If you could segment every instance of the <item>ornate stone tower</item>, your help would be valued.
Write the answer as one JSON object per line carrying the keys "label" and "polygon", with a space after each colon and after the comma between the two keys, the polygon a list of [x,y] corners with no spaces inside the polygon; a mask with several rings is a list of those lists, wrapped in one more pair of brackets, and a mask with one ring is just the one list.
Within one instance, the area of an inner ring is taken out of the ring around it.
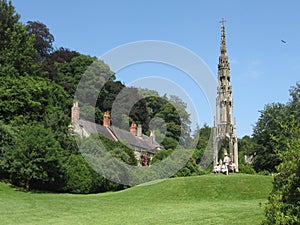
{"label": "ornate stone tower", "polygon": [[225,155],[228,154],[228,155],[236,166],[236,171],[238,171],[238,146],[236,132],[236,124],[234,114],[234,106],[232,96],[232,87],[230,81],[230,64],[228,58],[226,45],[225,32],[225,28],[224,24],[226,21],[222,18],[221,37],[221,43],[219,60],[218,69],[218,83],[216,105],[216,112],[214,128],[214,165],[223,160]]}

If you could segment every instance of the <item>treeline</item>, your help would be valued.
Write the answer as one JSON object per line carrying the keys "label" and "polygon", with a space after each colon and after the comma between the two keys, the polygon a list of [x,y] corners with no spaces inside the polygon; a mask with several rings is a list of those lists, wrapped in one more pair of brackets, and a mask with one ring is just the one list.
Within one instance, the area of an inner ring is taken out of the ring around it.
{"label": "treeline", "polygon": [[300,134],[300,83],[298,83],[290,89],[290,100],[286,103],[277,103],[267,104],[264,109],[260,112],[260,116],[254,127],[252,137],[246,136],[239,141],[240,155],[249,157],[241,158],[243,165],[249,165],[240,169],[246,169],[249,173],[254,172],[266,175],[272,174],[274,176],[273,189],[269,197],[269,201],[265,209],[266,218],[263,224],[300,224]]}
{"label": "treeline", "polygon": [[[81,155],[74,137],[69,134],[68,127],[70,123],[70,111],[78,83],[85,72],[95,60],[97,69],[92,74],[92,78],[86,87],[87,93],[98,92],[97,87],[89,84],[102,82],[103,88],[99,94],[95,107],[91,110],[92,106],[79,99],[82,118],[90,119],[90,111],[94,110],[96,122],[101,124],[104,111],[111,111],[116,97],[122,90],[134,99],[142,99],[131,104],[135,106],[129,109],[127,105],[121,105],[115,113],[113,124],[126,129],[132,121],[142,124],[144,133],[149,135],[150,129],[157,129],[156,138],[166,149],[156,154],[151,163],[154,165],[170,156],[178,145],[186,149],[196,146],[192,156],[184,167],[173,176],[189,176],[212,172],[211,166],[205,172],[199,165],[204,161],[212,159],[208,153],[212,151],[211,128],[206,125],[197,129],[191,137],[190,132],[190,121],[185,104],[176,96],[160,96],[157,92],[127,87],[116,79],[114,72],[102,60],[61,47],[57,49],[53,48],[54,37],[45,25],[39,22],[30,21],[25,25],[19,22],[19,17],[10,1],[0,0],[0,160],[0,178],[27,190],[31,189],[75,193],[93,193],[111,190],[120,190],[125,186],[110,181],[96,173]],[[290,89],[290,99],[286,104],[278,103],[267,104],[261,112],[252,134],[239,139],[239,168],[242,173],[275,174],[273,191],[270,195],[266,210],[266,224],[299,224],[300,198],[300,132],[300,83]],[[110,141],[99,135],[106,148],[114,157],[127,164],[134,166],[138,164],[131,149],[119,143]],[[128,117],[121,116],[125,111],[129,111]],[[152,97],[140,98],[144,93]]]}
{"label": "treeline", "polygon": [[[98,174],[88,165],[80,153],[74,137],[69,134],[70,112],[78,83],[85,72],[90,72],[91,78],[84,88],[86,92],[81,95],[76,96],[81,108],[81,118],[90,119],[90,112],[94,111],[96,123],[102,124],[103,115],[105,111],[111,111],[114,102],[121,89],[129,97],[128,101],[139,99],[139,101],[121,105],[114,113],[113,125],[126,129],[132,121],[142,124],[144,134],[149,135],[151,129],[156,129],[156,138],[165,148],[166,152],[171,151],[179,145],[183,147],[189,147],[194,139],[190,135],[190,122],[189,115],[186,111],[186,105],[177,96],[160,96],[157,92],[149,90],[140,90],[126,86],[116,79],[114,72],[102,61],[94,57],[86,55],[61,47],[57,49],[53,48],[54,37],[44,23],[31,21],[24,25],[19,21],[20,15],[16,13],[14,7],[11,2],[0,0],[0,132],[1,136],[0,145],[0,178],[27,190],[35,189],[60,192],[85,193],[122,189],[124,186],[109,181]],[[131,149],[107,140],[103,140],[114,156],[130,165],[138,164]],[[199,174],[199,169],[196,162],[200,156],[198,155],[189,162],[183,173],[176,175],[186,175]],[[94,107],[86,101],[86,95],[99,92],[98,82],[104,84]],[[123,113],[129,111],[129,116],[124,118]],[[143,94],[148,94],[152,97],[142,98]],[[160,129],[163,123],[164,132]],[[91,69],[91,64],[97,67]],[[128,110],[128,105],[134,106]],[[206,127],[202,129],[210,129]]]}
{"label": "treeline", "polygon": [[[74,92],[81,75],[95,59],[64,48],[55,49],[52,45],[54,38],[45,25],[39,22],[29,21],[26,26],[19,21],[20,16],[16,12],[11,2],[1,1],[0,6],[0,125],[0,178],[6,180],[17,186],[30,190],[32,189],[62,192],[81,193],[87,193],[121,189],[123,186],[106,180],[90,168],[79,152],[74,137],[69,134],[68,127],[70,123],[70,109],[72,105]],[[122,157],[122,154],[115,154],[117,158],[131,164],[137,164],[132,152],[124,146],[119,146],[128,157]],[[100,61],[100,71],[108,76],[114,75],[108,66]],[[113,155],[114,149],[111,149]]]}

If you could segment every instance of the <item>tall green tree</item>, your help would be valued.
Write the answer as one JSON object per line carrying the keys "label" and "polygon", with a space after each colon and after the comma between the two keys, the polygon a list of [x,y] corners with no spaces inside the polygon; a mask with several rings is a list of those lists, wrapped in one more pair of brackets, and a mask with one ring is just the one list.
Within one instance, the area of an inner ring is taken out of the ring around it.
{"label": "tall green tree", "polygon": [[[262,112],[256,124],[253,133],[253,137],[257,145],[257,149],[253,149],[252,155],[254,155],[253,167],[257,171],[268,170],[266,171],[275,172],[275,166],[279,165],[281,160],[276,153],[275,149],[278,147],[280,149],[284,149],[284,142],[272,138],[283,134],[282,125],[283,123],[287,122],[289,113],[286,106],[280,103],[267,104]],[[288,138],[292,134],[286,134]]]}
{"label": "tall green tree", "polygon": [[16,185],[24,187],[27,191],[31,189],[31,187],[39,188],[39,185],[47,184],[45,185],[51,187],[56,184],[61,183],[62,175],[62,170],[61,172],[62,164],[63,152],[57,140],[55,140],[53,133],[48,129],[44,128],[44,126],[40,124],[34,124],[22,127],[18,134],[14,139],[13,146],[9,151],[6,151],[4,156],[5,160],[8,164],[9,172],[11,181]]}
{"label": "tall green tree", "polygon": [[291,100],[286,105],[288,112],[289,110],[288,120],[284,121],[280,124],[282,131],[278,136],[273,135],[272,138],[276,142],[284,143],[284,149],[277,147],[276,151],[282,162],[279,166],[276,167],[277,173],[274,179],[273,185],[273,189],[269,197],[269,201],[265,209],[266,217],[264,224],[289,224],[293,225],[300,224],[300,150],[299,152],[300,146],[300,82],[290,89]]}
{"label": "tall green tree", "polygon": [[268,104],[262,112],[254,128],[253,134],[253,138],[256,143],[255,149],[253,149],[252,154],[254,157],[253,166],[256,171],[267,170],[275,173],[275,167],[280,164],[282,160],[277,153],[277,150],[284,151],[288,148],[286,140],[294,137],[294,133],[292,129],[288,129],[292,118],[296,118],[296,120],[300,121],[300,85],[298,82],[295,87],[290,88],[290,94],[291,98],[287,104],[278,103]]}
{"label": "tall green tree", "polygon": [[9,39],[9,33],[6,31],[10,30],[13,30],[15,26],[18,22],[20,18],[20,15],[16,13],[15,9],[10,0],[8,3],[6,0],[1,0],[0,3],[0,16],[1,14],[0,21],[0,41],[1,39],[0,46],[0,50],[3,50],[5,47],[3,41]]}
{"label": "tall green tree", "polygon": [[68,192],[77,194],[81,193],[85,193],[85,194],[93,192],[92,191],[92,186],[93,182],[92,177],[92,173],[87,163],[81,155],[79,155],[71,154],[66,163],[66,186],[63,188]]}
{"label": "tall green tree", "polygon": [[15,11],[14,7],[12,6],[11,1],[8,4],[5,0],[1,0],[0,5],[0,76],[2,77],[7,76],[8,73],[15,76],[36,75],[38,71],[38,66],[32,62],[36,55],[36,51],[34,48],[34,38],[27,33],[26,28],[22,23],[18,22],[19,16]]}
{"label": "tall green tree", "polygon": [[[269,197],[268,205],[266,205],[265,212],[266,218],[263,224],[268,225],[279,225],[284,224],[295,225],[300,224],[300,154],[300,122],[299,118],[292,117],[288,125],[284,124],[282,129],[287,133],[293,133],[293,136],[285,139],[286,145],[285,151],[282,151],[282,149],[277,149],[278,155],[282,161],[280,165],[276,167],[278,173],[277,174],[274,179],[273,185],[273,189]],[[272,138],[277,139],[277,136]]]}

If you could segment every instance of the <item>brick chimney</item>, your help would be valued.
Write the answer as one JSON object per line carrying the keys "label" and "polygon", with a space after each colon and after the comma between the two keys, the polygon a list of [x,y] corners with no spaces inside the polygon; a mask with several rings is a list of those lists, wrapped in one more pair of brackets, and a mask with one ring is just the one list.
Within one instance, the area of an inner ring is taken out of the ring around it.
{"label": "brick chimney", "polygon": [[140,137],[142,136],[142,125],[140,124],[138,124],[137,131],[137,136]]}
{"label": "brick chimney", "polygon": [[149,137],[152,144],[154,144],[155,140],[155,131],[153,130],[151,130],[150,135],[150,137]]}
{"label": "brick chimney", "polygon": [[110,113],[111,112],[108,111],[104,112],[103,121],[103,126],[108,127],[109,127],[111,122],[110,119]]}
{"label": "brick chimney", "polygon": [[73,123],[77,123],[79,119],[80,109],[78,106],[78,102],[76,102],[78,101],[74,102],[72,107],[71,110],[71,122]]}
{"label": "brick chimney", "polygon": [[136,136],[137,136],[137,124],[134,122],[132,122],[130,129],[130,133],[131,133]]}

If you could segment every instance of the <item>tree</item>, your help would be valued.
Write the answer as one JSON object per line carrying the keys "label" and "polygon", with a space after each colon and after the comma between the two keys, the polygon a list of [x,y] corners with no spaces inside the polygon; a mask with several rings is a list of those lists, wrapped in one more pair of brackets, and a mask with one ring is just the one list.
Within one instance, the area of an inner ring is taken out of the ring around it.
{"label": "tree", "polygon": [[[275,152],[275,148],[284,149],[284,143],[279,139],[275,139],[272,137],[277,137],[284,134],[281,125],[288,121],[288,113],[286,105],[279,103],[267,104],[262,112],[259,119],[255,126],[253,133],[253,137],[256,143],[256,148],[252,150],[252,155],[254,155],[253,168],[257,171],[261,171],[266,170],[270,172],[275,172],[275,166],[279,165],[281,160]],[[285,133],[286,137],[288,138],[291,134]]]}
{"label": "tree", "polygon": [[259,119],[254,128],[253,134],[253,138],[256,143],[252,153],[254,157],[253,166],[256,171],[267,170],[271,172],[276,172],[275,167],[280,164],[282,160],[277,153],[278,149],[283,152],[288,148],[286,140],[294,137],[294,133],[289,125],[291,125],[290,121],[294,118],[300,122],[300,83],[297,83],[296,86],[290,89],[290,94],[291,98],[287,104],[275,103],[266,105],[264,110],[262,111]]}
{"label": "tree", "polygon": [[35,37],[34,47],[37,51],[37,61],[39,61],[43,59],[49,55],[53,50],[53,48],[52,44],[54,41],[54,37],[50,32],[46,25],[40,22],[36,21],[28,21],[26,27],[27,32]]}
{"label": "tree", "polygon": [[86,161],[83,159],[81,155],[76,155],[72,154],[69,158],[66,163],[66,185],[65,190],[71,193],[77,193],[75,194],[83,193],[88,194],[86,193],[91,193],[92,189],[93,180],[92,179],[91,170],[88,165]]}
{"label": "tree", "polygon": [[173,150],[169,149],[171,150],[162,150],[157,152],[151,160],[151,164],[154,164],[159,162],[170,156],[172,154]]}
{"label": "tree", "polygon": [[2,120],[6,123],[12,123],[16,126],[27,123],[30,121],[44,121],[44,117],[47,112],[49,112],[51,107],[53,107],[57,110],[68,110],[64,112],[67,116],[69,111],[70,101],[68,104],[68,97],[65,91],[61,87],[46,80],[38,77],[34,77],[28,76],[18,78],[9,76],[5,77],[0,77],[0,120]]}
{"label": "tree", "polygon": [[33,63],[35,57],[36,51],[33,46],[34,42],[34,37],[32,37],[27,33],[26,28],[22,23],[18,22],[19,16],[15,11],[10,1],[8,4],[5,0],[1,0],[0,5],[0,58],[0,76],[2,77],[8,74],[15,76],[36,75],[38,71],[38,66]]}
{"label": "tree", "polygon": [[161,143],[164,147],[165,149],[169,150],[169,149],[173,150],[176,149],[176,148],[178,145],[179,144],[178,141],[171,137],[166,136],[162,142]]}
{"label": "tree", "polygon": [[36,51],[33,47],[33,38],[29,37],[26,31],[24,26],[22,24],[18,23],[15,27],[13,31],[9,30],[10,35],[7,40],[2,40],[6,47],[1,51],[0,60],[0,76],[6,76],[8,73],[17,77],[19,76],[23,76],[27,75],[36,76],[38,70],[38,66],[32,62],[35,56]]}
{"label": "tree", "polygon": [[6,31],[10,30],[13,30],[15,25],[18,23],[20,16],[20,15],[15,12],[15,9],[10,0],[7,4],[7,1],[5,0],[1,0],[0,3],[0,16],[1,14],[0,21],[0,41],[1,39],[0,46],[0,51],[2,51],[5,47],[4,42],[2,41],[10,39],[9,38],[9,33]]}
{"label": "tree", "polygon": [[196,145],[196,148],[193,154],[193,159],[197,162],[195,163],[200,164],[201,160],[207,160],[203,158],[205,150],[210,147],[210,145],[209,141],[212,134],[212,128],[210,127],[206,124],[204,124],[202,128],[199,128],[195,130],[194,139],[198,141]]}
{"label": "tree", "polygon": [[281,145],[277,145],[275,149],[276,152],[281,161],[280,165],[276,167],[277,174],[274,179],[272,192],[269,196],[269,200],[265,210],[266,219],[263,224],[267,225],[280,224],[289,224],[293,225],[300,224],[300,165],[300,87],[300,83],[290,89],[291,100],[286,105],[288,112],[288,119],[280,122],[281,133],[277,135],[272,135],[271,138],[275,143],[282,143]]}
{"label": "tree", "polygon": [[0,121],[0,179],[6,179],[9,177],[8,170],[8,165],[4,157],[5,153],[10,150],[13,146],[13,139],[17,132],[17,129],[10,125],[5,124],[1,119]]}
{"label": "tree", "polygon": [[273,185],[273,189],[269,197],[268,205],[267,203],[265,210],[266,219],[263,224],[268,225],[277,225],[284,224],[295,225],[300,224],[300,214],[299,216],[300,208],[300,150],[300,121],[296,117],[290,119],[289,126],[284,125],[283,130],[289,133],[293,133],[293,136],[286,139],[285,138],[286,146],[285,152],[277,148],[278,155],[282,161],[280,165],[276,167],[278,173],[277,174],[274,179]]}
{"label": "tree", "polygon": [[61,166],[62,162],[61,161],[63,157],[62,150],[59,144],[55,139],[51,131],[40,124],[33,124],[22,127],[17,137],[15,137],[13,147],[8,151],[6,151],[4,157],[9,165],[9,172],[11,181],[16,185],[25,187],[28,192],[32,186],[38,188],[38,185],[46,184],[52,187],[57,183],[61,183],[60,179],[62,175]]}
{"label": "tree", "polygon": [[102,95],[98,98],[98,102],[102,102],[102,98],[106,104],[106,106],[111,112],[112,124],[121,128],[127,130],[130,125],[129,123],[134,122],[141,124],[143,128],[144,134],[148,130],[148,126],[149,122],[148,113],[145,100],[140,94],[137,88],[126,87],[119,82],[108,81],[105,85],[103,91],[106,95],[100,94]]}
{"label": "tree", "polygon": [[62,47],[48,55],[44,61],[43,59],[42,65],[42,69],[43,73],[41,74],[43,78],[44,77],[47,78],[59,84],[58,69],[58,65],[64,63],[70,63],[71,61],[74,57],[77,57],[81,54],[79,53]]}

